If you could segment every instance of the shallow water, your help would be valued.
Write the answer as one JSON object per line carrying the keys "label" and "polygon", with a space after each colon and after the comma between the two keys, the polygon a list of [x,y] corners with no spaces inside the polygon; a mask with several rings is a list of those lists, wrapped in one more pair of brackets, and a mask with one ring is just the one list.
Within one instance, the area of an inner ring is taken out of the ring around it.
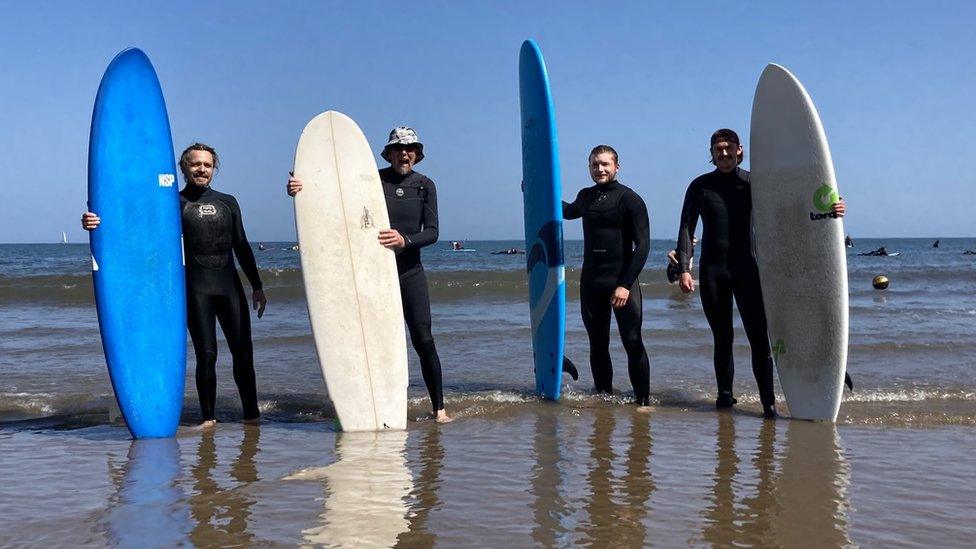
{"label": "shallow water", "polygon": [[976,434],[970,427],[904,428],[843,426],[795,421],[766,421],[745,413],[657,410],[648,416],[614,403],[559,405],[538,402],[440,425],[429,422],[412,423],[408,431],[373,434],[336,434],[320,423],[266,423],[258,427],[225,422],[209,433],[184,429],[176,439],[129,441],[124,427],[103,425],[67,430],[4,430],[1,435],[0,544],[130,546],[135,544],[388,546],[560,546],[721,545],[725,546],[968,545],[975,533],[971,504],[976,493],[976,469],[967,465],[976,446]]}
{"label": "shallow water", "polygon": [[[264,422],[259,428],[242,425],[226,347],[218,360],[218,429],[210,434],[190,429],[199,417],[190,364],[181,433],[175,440],[131,442],[123,425],[108,421],[112,396],[95,318],[86,245],[0,245],[0,516],[0,545],[377,545],[621,545],[969,545],[975,533],[971,510],[976,492],[976,359],[976,258],[961,253],[976,246],[968,240],[944,240],[938,250],[923,240],[859,241],[849,256],[851,312],[849,368],[857,389],[846,393],[837,426],[792,421],[762,422],[744,336],[737,321],[737,412],[715,413],[710,334],[696,293],[686,297],[664,280],[664,255],[672,242],[656,241],[642,278],[645,341],[651,359],[653,412],[650,417],[634,412],[622,348],[613,342],[617,396],[594,397],[578,303],[579,242],[568,242],[567,355],[580,366],[580,382],[567,381],[560,405],[540,401],[533,396],[523,256],[491,256],[486,251],[519,246],[518,242],[468,242],[479,252],[456,254],[441,245],[424,253],[431,283],[434,334],[443,363],[447,406],[457,420],[443,427],[424,420],[429,406],[412,350],[409,431],[373,436],[337,434],[309,331],[297,255],[280,242],[256,253],[269,298],[268,312],[254,326],[258,387]],[[853,253],[882,246],[902,254],[894,258],[859,257]],[[869,280],[882,272],[892,280],[888,291],[873,291]]]}

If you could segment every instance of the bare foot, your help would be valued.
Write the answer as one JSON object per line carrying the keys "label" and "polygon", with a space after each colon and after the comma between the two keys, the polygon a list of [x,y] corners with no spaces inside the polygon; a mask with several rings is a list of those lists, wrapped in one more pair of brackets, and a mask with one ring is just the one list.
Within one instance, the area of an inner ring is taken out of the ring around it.
{"label": "bare foot", "polygon": [[213,419],[209,420],[206,420],[202,422],[199,426],[199,428],[205,430],[210,429],[216,427],[217,423],[217,419]]}
{"label": "bare foot", "polygon": [[445,409],[442,409],[437,411],[435,415],[435,419],[437,423],[450,423],[454,419],[448,416]]}
{"label": "bare foot", "polygon": [[651,413],[654,409],[652,406],[648,405],[640,405],[642,406],[637,406],[636,410],[638,413],[642,413],[647,414]]}

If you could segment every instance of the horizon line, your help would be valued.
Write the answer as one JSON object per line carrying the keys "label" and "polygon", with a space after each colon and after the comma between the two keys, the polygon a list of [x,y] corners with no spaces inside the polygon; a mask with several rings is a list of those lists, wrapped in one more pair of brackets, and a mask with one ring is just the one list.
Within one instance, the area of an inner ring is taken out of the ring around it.
{"label": "horizon line", "polygon": [[[879,240],[884,239],[906,239],[929,240],[951,240],[976,239],[976,235],[972,236],[871,236],[853,237],[855,242],[859,239]],[[436,242],[468,241],[489,242],[501,242],[524,241],[524,237],[518,238],[439,238]],[[68,245],[90,244],[84,241],[74,242],[64,242],[53,240],[50,241],[0,242],[0,246],[13,245]],[[255,239],[249,239],[249,243],[297,243],[297,239],[287,240]],[[651,241],[676,241],[676,238],[652,238]],[[581,238],[564,239],[564,242],[584,242]]]}

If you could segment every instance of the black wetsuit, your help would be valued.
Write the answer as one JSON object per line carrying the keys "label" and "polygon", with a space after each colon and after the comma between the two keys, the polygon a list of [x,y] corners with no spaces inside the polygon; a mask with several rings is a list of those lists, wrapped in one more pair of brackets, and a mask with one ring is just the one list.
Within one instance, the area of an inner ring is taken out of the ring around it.
{"label": "black wetsuit", "polygon": [[[642,298],[638,277],[647,259],[650,245],[648,216],[644,202],[634,191],[618,182],[614,181],[582,189],[572,204],[563,203],[563,218],[569,219],[583,218],[584,243],[584,259],[581,276],[581,314],[590,342],[590,362],[596,390],[605,393],[612,393],[612,366],[609,350],[611,309],[615,314],[621,338],[628,356],[628,371],[638,405],[649,405],[649,362],[641,336],[642,314]],[[611,298],[616,287],[630,288],[630,298],[622,309],[612,309]]]}
{"label": "black wetsuit", "polygon": [[438,220],[436,190],[434,182],[416,171],[404,176],[399,174],[391,167],[379,170],[392,229],[396,230],[405,238],[406,246],[396,257],[405,321],[409,331],[412,344],[419,357],[423,378],[428,390],[434,413],[444,408],[441,371],[441,367],[431,331],[431,317],[427,281],[421,258],[420,249],[437,241],[438,237]]}
{"label": "black wetsuit", "polygon": [[677,250],[681,273],[690,272],[689,264],[693,251],[692,239],[700,216],[703,226],[699,274],[702,306],[714,337],[714,365],[720,400],[731,406],[734,369],[733,355],[732,298],[736,302],[752,352],[752,366],[764,407],[774,404],[773,366],[768,339],[766,320],[752,235],[750,176],[747,171],[738,168],[727,174],[716,170],[698,177],[688,187],[680,219]]}
{"label": "black wetsuit", "polygon": [[234,262],[235,254],[254,291],[262,288],[254,256],[245,234],[239,205],[233,196],[206,188],[189,185],[180,192],[186,273],[187,323],[196,356],[196,382],[203,420],[214,419],[216,396],[216,367],[217,347],[215,320],[219,320],[233,358],[233,374],[241,397],[244,419],[259,418],[248,302]]}

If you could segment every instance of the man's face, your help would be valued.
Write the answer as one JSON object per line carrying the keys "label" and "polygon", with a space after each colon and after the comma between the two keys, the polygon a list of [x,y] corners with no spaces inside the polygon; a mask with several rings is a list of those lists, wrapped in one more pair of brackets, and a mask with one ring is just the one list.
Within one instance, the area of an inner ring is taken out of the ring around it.
{"label": "man's face", "polygon": [[189,153],[187,165],[183,172],[187,183],[200,187],[205,187],[209,185],[212,179],[214,171],[214,160],[212,154],[206,151],[194,150]]}
{"label": "man's face", "polygon": [[711,146],[711,151],[713,162],[719,171],[726,173],[733,171],[738,166],[738,158],[743,152],[741,145],[735,143],[727,140],[723,140],[717,142]]}
{"label": "man's face", "polygon": [[604,184],[609,183],[615,180],[619,167],[615,159],[613,154],[605,152],[590,156],[589,167],[591,177],[594,182],[600,184]]}
{"label": "man's face", "polygon": [[417,153],[419,149],[416,145],[391,145],[388,150],[388,154],[391,165],[396,172],[401,175],[406,175],[412,172],[413,167],[417,160]]}

